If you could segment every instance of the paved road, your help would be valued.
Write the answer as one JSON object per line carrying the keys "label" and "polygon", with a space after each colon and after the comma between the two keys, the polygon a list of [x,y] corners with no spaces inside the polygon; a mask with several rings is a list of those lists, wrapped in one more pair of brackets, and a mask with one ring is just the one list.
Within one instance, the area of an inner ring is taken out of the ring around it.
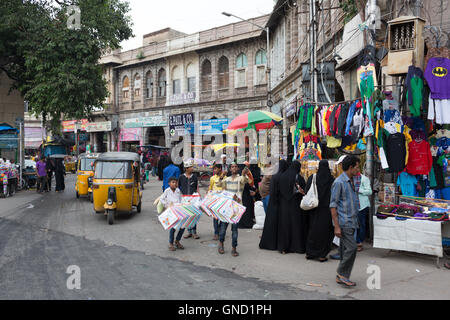
{"label": "paved road", "polygon": [[[59,194],[54,193],[39,195],[34,192],[21,192],[10,198],[0,200],[0,299],[243,299],[447,299],[450,295],[450,271],[436,268],[435,261],[429,256],[394,252],[387,256],[388,250],[375,249],[367,245],[365,250],[358,254],[352,276],[358,285],[351,290],[338,286],[334,280],[337,264],[336,260],[322,263],[305,259],[304,255],[295,254],[281,255],[277,252],[257,249],[261,230],[239,230],[239,257],[231,257],[230,230],[225,241],[225,255],[217,254],[217,242],[212,240],[212,223],[209,217],[203,216],[198,223],[199,240],[183,239],[184,251],[168,252],[168,235],[158,222],[153,201],[161,192],[161,183],[154,178],[145,186],[142,213],[119,216],[114,225],[108,225],[104,217],[94,214],[91,203],[86,199],[75,199],[74,176],[69,174],[66,179],[67,192]],[[81,290],[68,290],[66,284],[69,275],[65,272],[70,265],[78,265],[81,271]],[[366,285],[368,277],[367,269],[368,265],[378,265],[381,271],[381,290],[369,290]]]}
{"label": "paved road", "polygon": [[[147,234],[146,239],[133,239],[133,228],[148,222],[151,213],[148,207],[141,214],[119,217],[116,225],[108,226],[104,218],[93,213],[91,205],[86,199],[75,199],[73,187],[74,176],[68,176],[66,192],[61,194],[51,193],[41,196],[30,192],[26,193],[31,202],[26,201],[25,193],[18,194],[17,198],[1,199],[5,202],[13,203],[14,207],[1,209],[0,228],[0,299],[243,299],[329,299],[334,297],[321,293],[312,293],[296,289],[284,284],[278,284],[242,276],[224,269],[199,266],[189,262],[132,249],[134,242],[151,242],[153,237],[166,236],[164,232],[157,234]],[[80,266],[80,290],[68,290],[67,279],[71,275],[65,272],[70,265]],[[124,237],[128,239],[128,246],[114,245],[116,234],[118,239]]]}

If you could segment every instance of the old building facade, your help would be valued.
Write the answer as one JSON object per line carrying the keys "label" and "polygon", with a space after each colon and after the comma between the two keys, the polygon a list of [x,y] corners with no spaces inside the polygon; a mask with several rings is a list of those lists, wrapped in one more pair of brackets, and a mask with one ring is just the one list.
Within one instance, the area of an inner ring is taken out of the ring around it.
{"label": "old building facade", "polygon": [[[239,114],[249,111],[267,108],[267,61],[265,33],[248,22],[243,21],[187,35],[169,28],[157,31],[144,36],[143,47],[125,52],[116,51],[105,54],[100,62],[103,67],[110,94],[105,103],[105,109],[94,115],[92,122],[111,121],[111,132],[91,133],[91,143],[97,144],[99,134],[108,140],[105,148],[110,151],[125,150],[137,150],[138,145],[147,145],[170,146],[172,141],[178,141],[178,136],[183,136],[184,132],[180,129],[186,121],[194,121],[206,133],[204,128],[218,129],[217,124],[223,128]],[[257,25],[265,25],[268,15],[249,20]],[[182,123],[176,123],[175,119],[182,119]]]}

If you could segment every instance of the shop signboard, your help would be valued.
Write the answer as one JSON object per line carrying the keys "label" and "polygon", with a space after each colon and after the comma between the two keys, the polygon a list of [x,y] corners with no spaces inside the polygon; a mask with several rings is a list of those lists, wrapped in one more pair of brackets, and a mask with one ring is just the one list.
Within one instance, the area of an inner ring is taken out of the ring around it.
{"label": "shop signboard", "polygon": [[143,117],[139,118],[135,118],[125,119],[124,122],[124,128],[133,128],[152,127],[156,127],[167,126],[167,116],[158,115],[157,116]]}
{"label": "shop signboard", "polygon": [[86,128],[86,132],[98,132],[111,131],[111,121],[107,121],[103,122],[91,122],[87,123]]}
{"label": "shop signboard", "polygon": [[0,149],[14,149],[18,148],[18,135],[16,134],[0,134]]}
{"label": "shop signboard", "polygon": [[88,120],[86,119],[82,119],[80,120],[74,120],[62,121],[62,131],[65,132],[75,132],[75,125],[77,121],[81,124],[80,127],[81,131],[86,131],[86,126],[88,122]]}
{"label": "shop signboard", "polygon": [[187,114],[170,115],[169,118],[169,131],[171,136],[174,136],[177,132],[178,134],[179,135],[184,135],[185,131],[185,125],[188,124],[193,124],[194,122],[194,114],[192,113],[185,113]]}
{"label": "shop signboard", "polygon": [[[210,135],[223,133],[223,131],[227,128],[229,123],[229,119],[225,118],[220,118],[222,119],[216,119],[204,120],[200,121],[200,129],[199,134],[203,135],[212,134]],[[185,129],[191,134],[195,133],[195,127],[194,123],[190,123],[185,125]]]}
{"label": "shop signboard", "polygon": [[196,97],[195,92],[189,92],[185,93],[173,94],[173,95],[169,97],[169,105],[178,105],[190,103],[194,103]]}
{"label": "shop signboard", "polygon": [[142,128],[123,128],[125,129],[121,129],[120,133],[119,140],[124,142],[131,141],[140,141],[142,136]]}

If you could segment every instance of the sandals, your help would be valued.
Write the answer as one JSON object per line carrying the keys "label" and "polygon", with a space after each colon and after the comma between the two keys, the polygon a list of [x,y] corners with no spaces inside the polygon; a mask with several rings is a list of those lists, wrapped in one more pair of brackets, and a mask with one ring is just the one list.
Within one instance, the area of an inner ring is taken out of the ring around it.
{"label": "sandals", "polygon": [[364,250],[362,242],[361,244],[358,244],[357,247],[357,251],[360,252]]}
{"label": "sandals", "polygon": [[450,269],[450,263],[445,263],[444,266],[445,268]]}
{"label": "sandals", "polygon": [[223,243],[221,243],[220,245],[219,243],[218,250],[219,254],[224,254],[224,250]]}
{"label": "sandals", "polygon": [[328,261],[328,258],[324,257],[326,258],[319,258],[319,262],[322,262],[320,263]]}
{"label": "sandals", "polygon": [[169,250],[172,251],[176,251],[176,249],[173,244],[169,244]]}
{"label": "sandals", "polygon": [[193,239],[199,239],[200,237],[196,234],[194,234],[192,235]]}
{"label": "sandals", "polygon": [[213,240],[217,241],[218,239],[219,241],[219,236],[218,235],[214,235]]}
{"label": "sandals", "polygon": [[190,232],[189,234],[186,235],[182,238],[187,239],[193,236]]}
{"label": "sandals", "polygon": [[339,284],[345,285],[347,287],[351,287],[356,286],[356,283],[349,280],[349,279],[342,277],[338,275],[336,277],[336,282]]}
{"label": "sandals", "polygon": [[235,257],[239,256],[239,254],[236,250],[236,248],[232,248],[232,252],[231,253],[233,257]]}
{"label": "sandals", "polygon": [[175,241],[175,245],[177,249],[184,249],[184,245],[183,247],[179,241]]}

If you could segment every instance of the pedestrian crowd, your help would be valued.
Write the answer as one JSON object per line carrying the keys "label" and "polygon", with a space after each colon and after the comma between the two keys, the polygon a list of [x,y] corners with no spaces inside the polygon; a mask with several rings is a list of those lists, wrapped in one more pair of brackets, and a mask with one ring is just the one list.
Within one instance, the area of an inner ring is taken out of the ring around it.
{"label": "pedestrian crowd", "polygon": [[65,189],[65,185],[64,178],[66,174],[64,162],[63,158],[47,158],[43,155],[36,164],[37,187],[36,190],[38,193],[49,192],[53,189],[51,187],[53,174],[55,176],[55,180],[56,184],[55,189],[56,192],[63,192]]}
{"label": "pedestrian crowd", "polygon": [[[368,177],[360,173],[360,160],[354,155],[340,157],[338,164],[343,172],[335,179],[332,174],[327,160],[321,160],[317,173],[312,175],[305,181],[301,174],[301,163],[295,160],[290,164],[284,160],[280,161],[274,174],[261,176],[260,168],[247,162],[242,165],[226,163],[226,157],[222,157],[222,163],[215,164],[208,191],[227,191],[234,194],[234,200],[245,206],[246,210],[238,224],[232,224],[231,256],[238,256],[238,229],[251,228],[255,222],[254,201],[262,200],[266,215],[259,246],[262,249],[279,251],[282,255],[291,253],[304,254],[307,260],[327,261],[335,238],[339,239],[338,253],[329,257],[340,260],[336,275],[336,282],[345,286],[351,287],[357,285],[350,278],[357,252],[363,250],[363,244],[366,234],[365,230],[370,204],[369,197],[372,191]],[[163,194],[160,200],[165,207],[180,203],[183,195],[200,194],[197,175],[193,173],[193,163],[184,163],[185,174],[167,157],[162,176],[163,184]],[[218,241],[218,254],[225,254],[224,243],[228,223],[213,219],[213,239]],[[169,237],[169,250],[185,249],[180,242],[185,230],[180,228],[175,239],[175,230],[171,229]],[[301,208],[302,199],[314,188],[317,192],[317,204],[314,208],[306,210]],[[184,238],[200,239],[196,226],[188,229]]]}

